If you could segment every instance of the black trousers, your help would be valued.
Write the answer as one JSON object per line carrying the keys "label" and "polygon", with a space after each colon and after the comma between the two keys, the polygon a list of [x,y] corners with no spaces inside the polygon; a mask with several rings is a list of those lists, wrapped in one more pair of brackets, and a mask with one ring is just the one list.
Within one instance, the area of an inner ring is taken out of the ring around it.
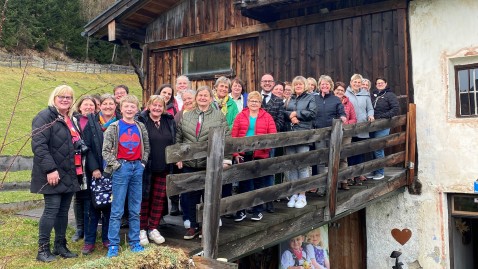
{"label": "black trousers", "polygon": [[45,207],[39,223],[39,245],[47,244],[50,243],[50,238],[52,229],[55,228],[55,242],[60,241],[66,239],[65,236],[68,223],[68,213],[74,192],[70,193],[54,194],[44,194]]}

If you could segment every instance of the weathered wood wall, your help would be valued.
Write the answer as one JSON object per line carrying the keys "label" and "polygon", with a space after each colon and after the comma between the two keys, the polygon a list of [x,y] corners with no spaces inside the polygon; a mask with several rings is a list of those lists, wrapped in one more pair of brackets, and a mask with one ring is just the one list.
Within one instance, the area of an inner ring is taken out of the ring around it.
{"label": "weathered wood wall", "polygon": [[235,28],[253,25],[259,22],[252,19],[242,16],[240,10],[234,9],[234,4],[235,0],[186,0],[181,2],[176,6],[167,12],[161,15],[152,23],[146,28],[146,43],[175,39],[195,35],[215,32]]}

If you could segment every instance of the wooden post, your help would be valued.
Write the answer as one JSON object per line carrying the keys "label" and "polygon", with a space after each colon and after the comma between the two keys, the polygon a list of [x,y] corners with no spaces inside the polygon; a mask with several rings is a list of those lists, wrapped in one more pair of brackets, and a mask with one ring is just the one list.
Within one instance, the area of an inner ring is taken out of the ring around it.
{"label": "wooden post", "polygon": [[204,257],[213,259],[217,258],[218,253],[219,219],[220,204],[222,189],[222,179],[225,137],[225,127],[217,127],[209,129],[208,142],[208,150],[206,174],[204,198],[203,227],[203,241],[202,239],[204,253]]}
{"label": "wooden post", "polygon": [[415,165],[416,145],[416,105],[410,102],[407,122],[407,135],[408,133],[407,142],[408,163],[406,164],[408,169],[408,174],[407,183],[409,186],[413,184],[414,178]]}
{"label": "wooden post", "polygon": [[343,135],[342,122],[340,119],[336,119],[333,121],[329,150],[330,148],[329,155],[328,169],[327,180],[327,190],[326,197],[327,205],[324,211],[325,216],[324,217],[326,221],[332,219],[335,215],[336,209],[338,181],[338,175],[340,160],[340,155]]}

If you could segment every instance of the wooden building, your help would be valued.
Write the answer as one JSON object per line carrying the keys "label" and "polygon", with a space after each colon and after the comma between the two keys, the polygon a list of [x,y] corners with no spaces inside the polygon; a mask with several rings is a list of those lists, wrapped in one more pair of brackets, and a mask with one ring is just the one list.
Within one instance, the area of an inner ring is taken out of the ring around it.
{"label": "wooden building", "polygon": [[[403,115],[408,111],[408,104],[413,102],[413,93],[410,81],[409,59],[408,20],[407,13],[409,1],[404,0],[165,0],[120,0],[85,26],[84,36],[91,36],[142,50],[143,55],[142,70],[138,69],[144,84],[144,97],[150,96],[162,83],[170,83],[174,85],[178,76],[187,75],[192,82],[193,89],[203,85],[212,86],[217,76],[238,77],[244,81],[248,91],[259,90],[261,75],[270,72],[277,80],[290,81],[297,75],[316,77],[325,74],[330,75],[334,81],[344,81],[347,85],[353,73],[359,73],[373,81],[378,76],[388,78],[388,84],[399,98]],[[311,227],[311,220],[324,224],[328,223],[335,227],[330,245],[342,250],[331,254],[336,262],[334,268],[367,268],[367,236],[365,232],[366,216],[362,208],[383,198],[403,191],[406,186],[412,183],[413,174],[399,169],[387,182],[368,185],[348,196],[342,193],[335,197],[336,188],[324,179],[315,179],[329,186],[331,191],[327,197],[316,200],[312,209],[282,220],[282,223],[268,223],[258,228],[244,228],[244,237],[221,232],[219,244],[223,249],[218,252],[233,260],[267,247],[271,247],[304,229]],[[415,151],[410,151],[410,135],[403,133],[400,142],[389,146],[401,145],[400,157],[393,157],[388,164],[406,167]],[[348,176],[365,172],[370,166],[347,169]],[[232,200],[221,201],[222,210],[234,208]],[[268,230],[276,232],[267,239],[259,231]],[[268,196],[269,200],[279,198],[273,188]],[[330,215],[330,205],[337,208],[337,216]],[[402,122],[391,127],[410,126],[409,122]],[[193,244],[188,247],[193,253],[198,250],[198,246]],[[336,180],[340,173],[336,170],[332,176]],[[233,250],[233,246],[244,246],[238,250]]]}

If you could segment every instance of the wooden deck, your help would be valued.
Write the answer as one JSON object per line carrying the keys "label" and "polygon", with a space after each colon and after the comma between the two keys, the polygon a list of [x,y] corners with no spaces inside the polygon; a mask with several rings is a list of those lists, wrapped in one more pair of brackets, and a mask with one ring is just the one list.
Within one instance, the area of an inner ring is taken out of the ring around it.
{"label": "wooden deck", "polygon": [[[406,172],[404,168],[391,167],[385,169],[385,179],[377,181],[371,180],[365,181],[362,186],[351,186],[351,190],[347,191],[339,190],[337,194],[337,208],[335,217],[328,221],[324,220],[324,210],[327,204],[325,196],[320,197],[314,193],[307,193],[308,204],[304,209],[287,208],[286,201],[274,202],[275,213],[264,213],[264,218],[256,223],[248,218],[241,222],[237,223],[232,219],[222,217],[223,225],[220,229],[219,236],[218,257],[225,258],[232,261],[260,250],[276,245],[287,238],[338,219],[361,209],[390,195],[403,191],[407,183]],[[165,224],[161,225],[160,232],[166,239],[166,245],[182,249],[191,256],[202,252],[201,239],[184,240],[183,236],[185,232],[181,217],[173,217],[167,216]]]}

